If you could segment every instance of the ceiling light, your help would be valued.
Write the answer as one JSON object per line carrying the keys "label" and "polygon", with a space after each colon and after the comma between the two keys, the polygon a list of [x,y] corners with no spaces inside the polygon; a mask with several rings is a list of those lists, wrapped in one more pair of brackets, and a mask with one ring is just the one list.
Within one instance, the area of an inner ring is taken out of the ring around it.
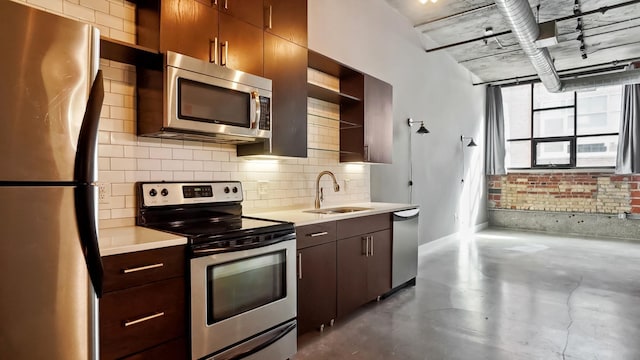
{"label": "ceiling light", "polygon": [[426,4],[428,0],[419,0],[420,3],[425,4]]}

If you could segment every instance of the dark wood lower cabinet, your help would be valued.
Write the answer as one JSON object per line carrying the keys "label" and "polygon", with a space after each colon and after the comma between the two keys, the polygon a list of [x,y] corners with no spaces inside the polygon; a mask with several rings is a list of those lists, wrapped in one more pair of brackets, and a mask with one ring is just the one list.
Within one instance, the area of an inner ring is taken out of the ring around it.
{"label": "dark wood lower cabinet", "polygon": [[338,276],[337,281],[338,294],[337,301],[337,309],[338,317],[343,317],[362,305],[382,295],[391,289],[391,233],[389,229],[376,232],[338,240],[337,253]]}
{"label": "dark wood lower cabinet", "polygon": [[181,277],[157,282],[128,289],[107,293],[100,299],[100,345],[101,359],[117,359],[150,348],[167,341],[184,336],[186,327],[185,300],[185,279]]}
{"label": "dark wood lower cabinet", "polygon": [[160,359],[175,360],[187,360],[187,356],[188,352],[187,347],[187,339],[185,337],[173,340],[158,346],[136,354],[123,358],[123,360],[156,360]]}
{"label": "dark wood lower cabinet", "polygon": [[298,333],[302,334],[311,330],[318,329],[323,325],[329,325],[336,316],[336,242],[331,242],[298,250]]}

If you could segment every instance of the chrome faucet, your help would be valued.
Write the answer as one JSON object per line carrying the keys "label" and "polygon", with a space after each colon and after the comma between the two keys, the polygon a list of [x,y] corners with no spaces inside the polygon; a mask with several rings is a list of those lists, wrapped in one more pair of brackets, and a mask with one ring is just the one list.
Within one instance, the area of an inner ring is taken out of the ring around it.
{"label": "chrome faucet", "polygon": [[316,188],[315,205],[315,209],[319,209],[321,207],[321,203],[324,199],[323,198],[323,192],[322,188],[319,187],[319,183],[322,176],[325,175],[330,175],[333,181],[333,184],[334,192],[338,192],[340,189],[340,187],[337,181],[335,176],[332,172],[328,171],[323,171],[318,174],[316,181]]}

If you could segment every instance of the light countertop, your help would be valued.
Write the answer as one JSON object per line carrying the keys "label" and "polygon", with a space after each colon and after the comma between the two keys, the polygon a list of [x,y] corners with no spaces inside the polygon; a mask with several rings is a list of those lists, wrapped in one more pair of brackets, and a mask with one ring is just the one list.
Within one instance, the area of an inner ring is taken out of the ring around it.
{"label": "light countertop", "polygon": [[102,256],[106,256],[160,248],[178,245],[183,245],[187,243],[187,238],[169,233],[150,229],[138,226],[127,226],[125,227],[108,228],[99,230],[99,248]]}
{"label": "light countertop", "polygon": [[370,202],[362,203],[335,204],[322,206],[322,208],[330,208],[346,206],[347,207],[356,207],[371,208],[371,210],[365,210],[347,213],[331,214],[318,214],[305,212],[305,210],[313,210],[313,208],[284,210],[274,211],[245,211],[242,215],[268,219],[293,222],[297,226],[307,225],[331,221],[384,213],[416,208],[420,206],[416,205],[392,203]]}
{"label": "light countertop", "polygon": [[[122,227],[99,229],[99,247],[102,256],[106,256],[187,244],[187,238],[169,233],[138,226],[128,226]],[[370,210],[364,210],[355,212],[334,214],[326,214],[308,213],[304,210],[313,210],[312,208],[271,211],[246,211],[243,215],[267,219],[292,222],[297,226],[307,225],[331,221],[385,213],[415,208],[417,205],[406,204],[371,202],[353,203],[338,205],[327,205],[322,208],[330,208],[344,206],[370,208]]]}

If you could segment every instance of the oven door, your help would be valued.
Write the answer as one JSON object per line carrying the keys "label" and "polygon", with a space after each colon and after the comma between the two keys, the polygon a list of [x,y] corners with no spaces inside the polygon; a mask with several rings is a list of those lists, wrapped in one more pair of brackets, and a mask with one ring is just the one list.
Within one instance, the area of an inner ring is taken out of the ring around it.
{"label": "oven door", "polygon": [[[273,331],[296,317],[296,270],[295,266],[296,252],[295,238],[261,247],[193,258],[190,263],[191,277],[191,315],[192,359],[200,359],[209,355],[221,353],[238,346],[246,341],[257,350],[265,347],[284,335],[281,331]],[[288,325],[289,331],[295,339],[295,326]],[[247,341],[253,338],[263,338],[265,342]],[[291,356],[296,351],[294,342],[293,349],[285,357]],[[255,352],[250,349],[245,349],[247,354]],[[273,333],[273,338],[263,335]]]}
{"label": "oven door", "polygon": [[167,66],[165,70],[166,90],[166,127],[170,128],[203,133],[211,133],[258,138],[270,138],[270,128],[258,126],[261,119],[261,112],[270,112],[270,100],[271,94],[267,91],[229,80],[210,76],[178,68]]}

